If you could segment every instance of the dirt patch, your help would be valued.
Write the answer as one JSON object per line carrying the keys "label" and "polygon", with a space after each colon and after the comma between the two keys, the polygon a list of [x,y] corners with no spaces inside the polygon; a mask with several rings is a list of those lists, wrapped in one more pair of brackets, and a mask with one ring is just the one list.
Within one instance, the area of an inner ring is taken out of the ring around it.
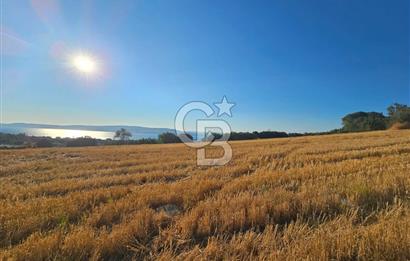
{"label": "dirt patch", "polygon": [[388,129],[391,130],[397,130],[410,129],[410,122],[406,122],[404,123],[395,123]]}

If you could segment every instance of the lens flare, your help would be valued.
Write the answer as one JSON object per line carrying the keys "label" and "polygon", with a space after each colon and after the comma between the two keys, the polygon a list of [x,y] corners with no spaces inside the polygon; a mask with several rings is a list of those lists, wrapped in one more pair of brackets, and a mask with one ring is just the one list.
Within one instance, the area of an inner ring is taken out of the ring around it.
{"label": "lens flare", "polygon": [[72,60],[72,64],[75,69],[81,73],[87,74],[88,75],[92,75],[98,72],[98,65],[96,59],[89,55],[83,54],[78,54],[73,56]]}

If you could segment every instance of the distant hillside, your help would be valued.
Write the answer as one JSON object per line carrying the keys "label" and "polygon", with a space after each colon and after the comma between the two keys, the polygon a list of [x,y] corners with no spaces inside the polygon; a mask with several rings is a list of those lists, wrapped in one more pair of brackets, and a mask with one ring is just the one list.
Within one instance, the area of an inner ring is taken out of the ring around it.
{"label": "distant hillside", "polygon": [[132,132],[146,133],[150,133],[155,132],[161,133],[171,131],[169,132],[174,132],[174,129],[164,128],[156,128],[136,126],[120,125],[56,125],[46,124],[24,123],[11,123],[9,124],[3,124],[2,123],[3,127],[12,128],[38,128],[61,129],[85,130],[94,131],[99,131],[114,132],[120,128],[124,128]]}

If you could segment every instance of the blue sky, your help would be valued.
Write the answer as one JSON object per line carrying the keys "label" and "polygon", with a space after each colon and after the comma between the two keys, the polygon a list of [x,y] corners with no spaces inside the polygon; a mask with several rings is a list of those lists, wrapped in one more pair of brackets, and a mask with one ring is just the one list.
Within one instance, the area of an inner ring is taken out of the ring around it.
{"label": "blue sky", "polygon": [[[233,118],[226,118],[235,130],[260,130],[311,131],[329,130],[340,126],[341,117],[348,113],[361,110],[383,112],[392,102],[409,103],[409,23],[409,2],[405,0],[381,1],[344,0],[290,1],[164,1],[107,1],[3,0],[2,42],[3,46],[2,97],[3,122],[21,122],[71,124],[123,124],[158,127],[173,127],[174,117],[179,107],[193,99],[211,103],[219,101],[225,95],[237,105],[232,110]],[[86,52],[96,57],[103,69],[98,76],[86,78],[69,69],[64,54],[79,51]]]}

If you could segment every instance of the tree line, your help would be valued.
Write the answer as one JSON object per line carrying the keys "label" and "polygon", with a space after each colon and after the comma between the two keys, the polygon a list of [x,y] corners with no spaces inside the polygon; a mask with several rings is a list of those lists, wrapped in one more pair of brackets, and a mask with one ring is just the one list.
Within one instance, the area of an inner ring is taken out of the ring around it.
{"label": "tree line", "polygon": [[[289,133],[277,131],[231,132],[228,140],[246,140],[257,139],[280,138],[341,133],[393,129],[410,129],[410,107],[406,105],[395,103],[387,108],[387,117],[383,113],[375,112],[356,112],[348,114],[342,118],[342,128],[325,132]],[[14,134],[0,133],[0,146],[13,148],[24,147],[76,147],[89,146],[112,145],[139,144],[156,144],[181,143],[181,136],[171,132],[162,133],[156,138],[132,139],[132,133],[122,127],[114,133],[113,139],[96,139],[91,137],[69,138],[59,138],[28,136],[24,134]],[[206,135],[203,140],[215,139],[219,139],[223,136],[218,133],[212,133],[212,136]],[[194,140],[191,134],[183,134],[188,138]]]}

